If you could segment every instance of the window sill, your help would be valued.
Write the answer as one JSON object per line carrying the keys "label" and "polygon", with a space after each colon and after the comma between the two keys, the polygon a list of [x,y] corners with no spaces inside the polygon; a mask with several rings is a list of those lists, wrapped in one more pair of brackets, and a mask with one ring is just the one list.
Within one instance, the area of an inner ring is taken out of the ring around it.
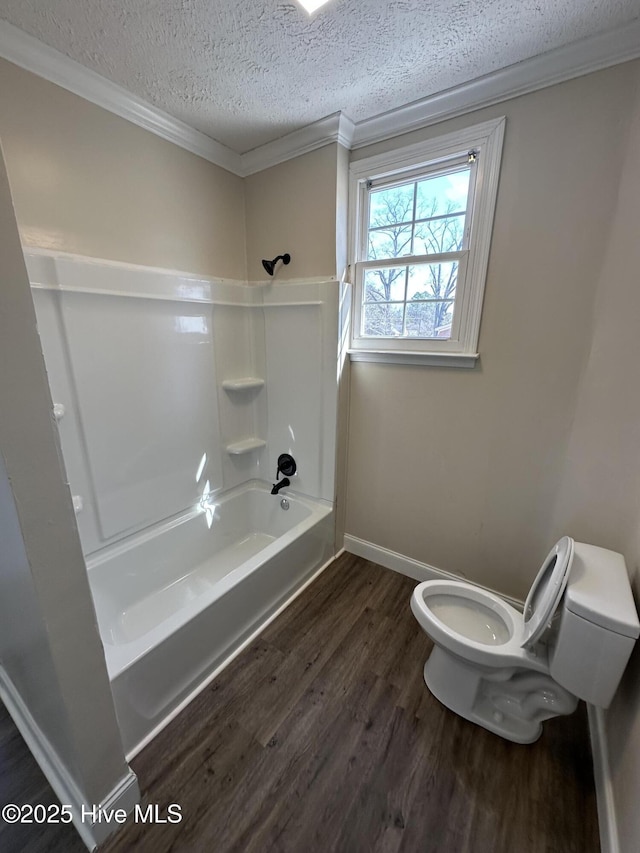
{"label": "window sill", "polygon": [[349,357],[352,362],[358,362],[381,363],[411,365],[448,367],[461,368],[475,368],[480,353],[445,353],[396,351],[382,350],[349,350]]}

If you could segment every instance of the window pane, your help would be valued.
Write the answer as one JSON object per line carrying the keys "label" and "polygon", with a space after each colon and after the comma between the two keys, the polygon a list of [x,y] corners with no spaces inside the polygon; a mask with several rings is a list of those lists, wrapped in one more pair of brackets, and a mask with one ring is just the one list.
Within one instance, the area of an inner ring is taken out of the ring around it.
{"label": "window pane", "polygon": [[363,306],[363,313],[362,334],[368,336],[401,337],[403,328],[404,305],[395,303],[370,303]]}
{"label": "window pane", "polygon": [[447,302],[435,301],[433,302],[408,302],[406,308],[406,337],[413,337],[448,339],[451,335],[451,329],[453,313],[453,302]]}
{"label": "window pane", "polygon": [[364,278],[364,300],[377,302],[386,301],[403,301],[405,297],[405,289],[406,267],[393,267],[366,271]]}
{"label": "window pane", "polygon": [[411,183],[400,186],[370,192],[369,222],[368,228],[406,223],[413,221],[414,194],[415,183]]}
{"label": "window pane", "polygon": [[409,267],[409,273],[406,297],[408,301],[426,299],[453,299],[455,295],[458,273],[458,261],[436,264],[422,264]]}
{"label": "window pane", "polygon": [[369,232],[369,239],[367,260],[385,259],[411,254],[411,237],[412,225],[399,226],[386,228],[382,230]]}
{"label": "window pane", "polygon": [[466,168],[447,175],[442,175],[420,181],[417,185],[416,210],[416,219],[422,219],[434,216],[466,210],[469,185],[470,169]]}
{"label": "window pane", "polygon": [[[364,272],[363,293],[362,335],[377,337],[440,338],[446,339],[450,337],[458,270],[458,261],[436,264],[425,264],[368,270]],[[406,313],[405,309],[405,280],[406,284]]]}
{"label": "window pane", "polygon": [[462,248],[464,233],[465,215],[455,215],[450,217],[443,218],[417,224],[415,230],[414,247],[413,254],[432,254],[458,251]]}

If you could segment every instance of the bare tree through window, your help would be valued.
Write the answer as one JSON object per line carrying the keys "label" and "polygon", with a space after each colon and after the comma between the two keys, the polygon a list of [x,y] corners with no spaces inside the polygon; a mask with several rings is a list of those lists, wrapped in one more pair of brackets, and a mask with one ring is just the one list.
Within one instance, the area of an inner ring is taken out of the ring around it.
{"label": "bare tree through window", "polygon": [[428,178],[370,192],[367,261],[422,257],[423,263],[411,263],[367,268],[364,277],[363,310],[363,335],[379,337],[449,337],[450,333],[458,272],[457,260],[441,260],[429,263],[425,256],[442,255],[460,251],[463,245],[469,177],[469,169],[460,169],[453,173]]}

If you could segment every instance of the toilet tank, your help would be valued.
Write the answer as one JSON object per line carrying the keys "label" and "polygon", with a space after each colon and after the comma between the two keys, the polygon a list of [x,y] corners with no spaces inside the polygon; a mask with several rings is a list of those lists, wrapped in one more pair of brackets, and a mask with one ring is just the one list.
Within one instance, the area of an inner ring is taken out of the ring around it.
{"label": "toilet tank", "polygon": [[553,678],[573,694],[586,701],[602,707],[608,707],[616,690],[640,631],[640,627],[623,555],[594,546],[576,542],[569,578],[549,650],[550,672]]}

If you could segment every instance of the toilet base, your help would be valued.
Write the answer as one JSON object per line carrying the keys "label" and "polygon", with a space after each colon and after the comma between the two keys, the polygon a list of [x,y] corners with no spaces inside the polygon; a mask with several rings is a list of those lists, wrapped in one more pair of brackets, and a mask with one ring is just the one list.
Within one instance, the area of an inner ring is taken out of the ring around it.
{"label": "toilet base", "polygon": [[549,674],[514,668],[495,669],[472,666],[439,646],[435,646],[424,667],[424,680],[431,693],[445,706],[464,718],[510,741],[525,744],[535,742],[542,733],[542,721],[554,716],[573,713],[579,700],[555,682]]}

